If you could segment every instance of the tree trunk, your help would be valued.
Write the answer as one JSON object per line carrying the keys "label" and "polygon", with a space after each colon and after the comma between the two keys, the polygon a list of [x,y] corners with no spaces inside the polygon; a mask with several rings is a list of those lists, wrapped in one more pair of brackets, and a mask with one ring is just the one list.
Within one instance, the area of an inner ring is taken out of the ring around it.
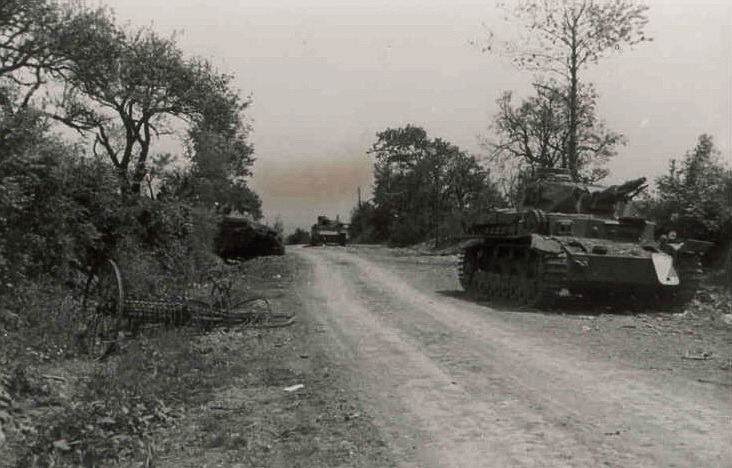
{"label": "tree trunk", "polygon": [[567,151],[568,163],[569,169],[573,179],[577,180],[579,176],[577,145],[578,111],[577,107],[578,103],[578,82],[577,47],[573,31],[571,55],[570,56],[570,83],[568,100],[569,110],[569,135]]}
{"label": "tree trunk", "polygon": [[728,241],[724,263],[723,267],[724,275],[724,285],[727,290],[732,289],[732,241]]}

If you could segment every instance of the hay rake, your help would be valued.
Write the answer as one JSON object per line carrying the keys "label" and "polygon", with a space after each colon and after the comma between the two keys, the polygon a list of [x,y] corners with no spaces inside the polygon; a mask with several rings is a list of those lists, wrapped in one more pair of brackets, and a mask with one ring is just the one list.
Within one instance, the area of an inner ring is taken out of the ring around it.
{"label": "hay rake", "polygon": [[262,297],[251,298],[237,303],[223,309],[215,307],[203,301],[188,299],[170,301],[129,299],[125,295],[120,269],[113,260],[109,259],[100,263],[90,274],[86,282],[83,294],[82,306],[86,322],[79,335],[80,343],[83,351],[98,360],[110,354],[121,339],[128,334],[135,334],[143,324],[161,324],[173,326],[196,326],[206,330],[217,326],[243,324],[267,328],[288,326],[294,322],[294,317],[284,314],[274,314],[269,300]]}

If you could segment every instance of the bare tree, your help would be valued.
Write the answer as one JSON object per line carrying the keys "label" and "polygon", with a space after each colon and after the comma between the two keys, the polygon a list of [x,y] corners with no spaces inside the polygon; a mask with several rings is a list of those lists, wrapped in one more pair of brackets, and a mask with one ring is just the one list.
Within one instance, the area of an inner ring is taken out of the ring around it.
{"label": "bare tree", "polygon": [[[568,147],[571,135],[569,121],[567,98],[562,87],[553,82],[534,84],[536,94],[514,105],[511,92],[506,92],[498,101],[499,110],[495,116],[491,130],[492,138],[485,142],[493,162],[505,167],[510,166],[507,160],[514,160],[513,168],[524,178],[530,180],[539,168],[570,167]],[[594,182],[608,175],[604,164],[616,154],[616,146],[625,143],[621,135],[607,130],[602,122],[598,119],[595,111],[597,96],[590,85],[584,85],[579,95],[576,118],[576,133],[577,157],[573,165],[576,178],[588,182]]]}
{"label": "bare tree", "polygon": [[[578,179],[581,162],[580,145],[582,93],[581,72],[588,66],[596,63],[613,53],[651,39],[645,35],[644,30],[648,20],[646,14],[648,7],[630,0],[523,0],[514,8],[507,8],[510,18],[520,25],[521,31],[518,39],[502,43],[502,50],[510,56],[515,64],[520,68],[555,76],[566,90],[563,94],[566,100],[567,120],[566,160],[562,160],[562,165],[570,170],[574,177]],[[493,50],[493,32],[484,50]]]}

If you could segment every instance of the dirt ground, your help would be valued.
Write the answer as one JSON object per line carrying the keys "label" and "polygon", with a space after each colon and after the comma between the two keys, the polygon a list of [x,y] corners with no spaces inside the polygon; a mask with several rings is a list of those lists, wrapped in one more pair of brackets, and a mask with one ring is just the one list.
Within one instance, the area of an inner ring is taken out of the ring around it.
{"label": "dirt ground", "polygon": [[217,390],[204,406],[189,408],[181,413],[175,425],[158,431],[153,437],[158,443],[155,467],[383,467],[394,466],[389,451],[370,415],[363,411],[359,398],[348,384],[348,370],[341,368],[322,344],[324,332],[305,311],[300,288],[309,276],[308,266],[298,256],[283,257],[266,257],[250,261],[250,272],[242,280],[243,287],[269,298],[275,312],[293,314],[297,320],[290,327],[267,329],[245,327],[218,331],[199,337],[195,344],[223,364],[246,361],[246,371],[234,377],[230,384]]}
{"label": "dirt ground", "polygon": [[[410,250],[368,246],[289,247],[287,256],[258,258],[240,266],[233,287],[237,295],[263,295],[269,299],[275,312],[295,315],[295,324],[282,328],[235,327],[204,333],[186,333],[182,343],[205,370],[189,365],[184,372],[205,374],[205,379],[186,378],[192,397],[176,405],[166,402],[162,420],[150,426],[146,436],[147,456],[122,459],[116,466],[199,467],[334,467],[675,466],[732,466],[732,326],[724,321],[731,310],[694,305],[684,312],[607,310],[567,304],[566,310],[548,312],[485,301],[462,293],[455,277],[456,256],[419,255]],[[69,376],[82,365],[75,361],[42,370],[48,375]],[[130,354],[124,347],[108,366]],[[73,399],[73,389],[63,388],[69,399]]]}

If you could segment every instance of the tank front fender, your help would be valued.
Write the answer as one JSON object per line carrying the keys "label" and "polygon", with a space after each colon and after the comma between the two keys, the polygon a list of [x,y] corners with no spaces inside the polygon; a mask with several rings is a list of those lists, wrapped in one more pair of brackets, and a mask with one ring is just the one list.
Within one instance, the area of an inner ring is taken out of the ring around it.
{"label": "tank front fender", "polygon": [[657,278],[660,283],[665,286],[675,286],[680,284],[680,280],[677,272],[673,265],[674,261],[673,257],[664,253],[652,253],[651,257]]}

